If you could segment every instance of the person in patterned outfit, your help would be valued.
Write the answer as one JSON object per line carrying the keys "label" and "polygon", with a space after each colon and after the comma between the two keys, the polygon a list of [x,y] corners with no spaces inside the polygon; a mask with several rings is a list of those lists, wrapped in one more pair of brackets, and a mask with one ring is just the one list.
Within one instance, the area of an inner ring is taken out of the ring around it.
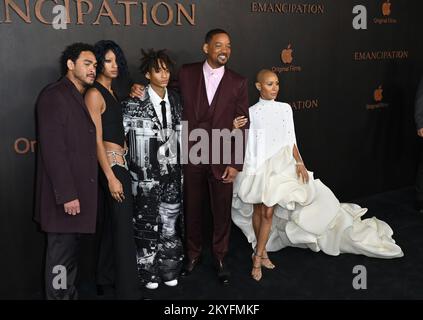
{"label": "person in patterned outfit", "polygon": [[184,258],[182,241],[180,236],[183,232],[182,197],[182,173],[180,161],[180,139],[182,106],[180,96],[167,88],[173,63],[164,50],[155,51],[151,49],[147,52],[143,51],[140,70],[149,81],[143,99],[135,98],[129,98],[123,102],[123,111],[124,125],[128,140],[128,158],[129,168],[132,179],[132,191],[135,200],[134,211],[134,223],[137,248],[137,264],[142,285],[149,289],[156,289],[160,283],[176,287]]}

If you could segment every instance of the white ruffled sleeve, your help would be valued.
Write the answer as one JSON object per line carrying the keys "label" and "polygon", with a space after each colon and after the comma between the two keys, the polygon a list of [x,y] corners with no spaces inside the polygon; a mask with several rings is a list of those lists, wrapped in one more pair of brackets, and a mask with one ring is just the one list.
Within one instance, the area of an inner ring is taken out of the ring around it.
{"label": "white ruffled sleeve", "polygon": [[247,142],[246,149],[244,164],[244,170],[247,174],[249,173],[253,173],[251,172],[256,170],[255,169],[257,165],[256,160],[256,155],[257,137],[256,133],[254,117],[254,113],[250,110],[249,115],[250,126],[248,130],[248,138]]}
{"label": "white ruffled sleeve", "polygon": [[294,144],[297,145],[295,130],[295,127],[293,117],[293,112],[291,107],[289,104],[285,104],[287,112],[286,113],[286,118],[287,126],[286,131],[287,137],[286,137],[288,144],[293,146]]}

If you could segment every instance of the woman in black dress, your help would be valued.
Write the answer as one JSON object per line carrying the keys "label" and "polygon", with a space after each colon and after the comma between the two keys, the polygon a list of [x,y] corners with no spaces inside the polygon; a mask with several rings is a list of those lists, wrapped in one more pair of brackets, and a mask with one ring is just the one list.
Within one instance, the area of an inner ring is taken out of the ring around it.
{"label": "woman in black dress", "polygon": [[122,109],[117,97],[112,88],[112,80],[126,72],[127,64],[123,53],[120,47],[112,41],[103,40],[95,44],[95,52],[97,60],[97,78],[92,88],[87,91],[85,101],[96,128],[97,146],[97,156],[100,167],[100,182],[105,201],[104,220],[101,239],[97,280],[97,285],[114,285],[116,297],[120,299],[136,299],[138,295],[138,289],[135,240],[133,234],[133,199],[131,191],[131,181],[125,157],[127,150],[123,125]]}

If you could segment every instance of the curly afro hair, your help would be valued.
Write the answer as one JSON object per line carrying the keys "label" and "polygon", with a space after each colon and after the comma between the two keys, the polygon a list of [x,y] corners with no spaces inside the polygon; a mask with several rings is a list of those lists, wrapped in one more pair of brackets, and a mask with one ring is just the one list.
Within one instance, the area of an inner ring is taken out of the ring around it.
{"label": "curly afro hair", "polygon": [[152,71],[154,69],[157,73],[162,66],[158,64],[160,60],[171,73],[174,66],[174,63],[167,54],[165,49],[160,50],[156,51],[154,49],[150,49],[147,51],[142,50],[142,54],[141,63],[140,69],[141,73],[145,75],[148,72]]}
{"label": "curly afro hair", "polygon": [[65,48],[65,49],[62,53],[60,60],[61,73],[63,77],[64,76],[66,75],[68,71],[67,62],[69,60],[73,61],[75,63],[78,58],[83,51],[89,51],[93,53],[94,53],[94,47],[91,45],[84,43],[74,43]]}

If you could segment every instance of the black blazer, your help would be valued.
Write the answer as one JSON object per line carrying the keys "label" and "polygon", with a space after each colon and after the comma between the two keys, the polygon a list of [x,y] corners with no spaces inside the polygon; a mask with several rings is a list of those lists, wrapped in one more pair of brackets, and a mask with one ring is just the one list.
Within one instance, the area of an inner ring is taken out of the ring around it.
{"label": "black blazer", "polygon": [[[37,174],[35,216],[35,220],[39,222],[43,231],[62,233],[94,233],[96,224],[97,200],[97,177],[96,130],[82,96],[71,81],[64,76],[61,80],[46,87],[39,95],[36,105],[38,137]],[[80,215],[72,216],[64,212],[64,203],[65,203],[79,198],[81,209]]]}

